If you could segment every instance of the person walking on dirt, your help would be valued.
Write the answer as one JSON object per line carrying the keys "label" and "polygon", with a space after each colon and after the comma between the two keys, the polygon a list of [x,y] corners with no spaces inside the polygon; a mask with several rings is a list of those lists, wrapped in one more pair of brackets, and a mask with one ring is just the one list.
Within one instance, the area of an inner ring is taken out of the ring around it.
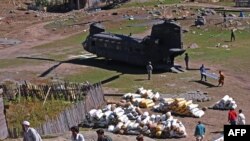
{"label": "person walking on dirt", "polygon": [[112,140],[109,136],[105,135],[104,134],[104,130],[102,129],[97,130],[96,132],[98,136],[98,137],[97,141],[112,141]]}
{"label": "person walking on dirt", "polygon": [[42,141],[41,137],[37,131],[33,128],[30,127],[30,123],[27,121],[23,121],[22,125],[23,131],[23,141]]}
{"label": "person walking on dirt", "polygon": [[237,114],[233,108],[231,108],[228,113],[228,120],[230,124],[231,125],[236,125],[237,118]]}
{"label": "person walking on dirt", "polygon": [[205,79],[205,81],[207,81],[205,73],[206,73],[206,70],[203,63],[201,67],[200,68],[201,80],[202,82],[204,77]]}
{"label": "person walking on dirt", "polygon": [[231,42],[234,41],[235,41],[235,30],[233,29],[231,29]]}
{"label": "person walking on dirt", "polygon": [[201,123],[201,121],[198,121],[198,124],[196,126],[194,136],[196,137],[196,141],[202,141],[205,135],[206,130],[204,124]]}
{"label": "person walking on dirt", "polygon": [[225,77],[223,73],[221,72],[223,71],[219,71],[219,75],[218,86],[221,86],[219,85],[223,86],[224,84],[224,79]]}
{"label": "person walking on dirt", "polygon": [[187,71],[189,68],[189,58],[188,53],[185,53],[185,59],[184,57],[186,68]]}
{"label": "person walking on dirt", "polygon": [[74,126],[70,128],[70,129],[72,133],[71,140],[74,141],[85,141],[84,136],[83,135],[79,133],[79,127],[78,126]]}
{"label": "person walking on dirt", "polygon": [[153,69],[153,68],[150,61],[149,60],[147,67],[146,67],[148,75],[148,80],[152,79],[151,78],[152,73]]}
{"label": "person walking on dirt", "polygon": [[238,118],[237,125],[245,125],[246,123],[245,119],[245,115],[243,114],[241,109],[240,108]]}

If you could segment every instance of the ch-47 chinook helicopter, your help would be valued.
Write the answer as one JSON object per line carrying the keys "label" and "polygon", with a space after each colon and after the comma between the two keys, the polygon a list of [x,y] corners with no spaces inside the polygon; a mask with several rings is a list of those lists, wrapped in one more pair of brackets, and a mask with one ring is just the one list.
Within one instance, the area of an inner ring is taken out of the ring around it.
{"label": "ch-47 chinook helicopter", "polygon": [[95,54],[99,57],[104,57],[108,59],[119,61],[134,65],[141,66],[145,66],[150,60],[154,66],[161,65],[166,65],[170,67],[174,66],[174,58],[184,53],[186,49],[183,49],[182,34],[182,29],[179,25],[172,21],[165,20],[164,22],[159,24],[153,25],[152,29],[151,34],[141,39],[129,36],[111,33],[106,32],[103,26],[99,23],[92,23],[90,26],[89,34],[86,39],[82,44],[85,50],[91,53]]}

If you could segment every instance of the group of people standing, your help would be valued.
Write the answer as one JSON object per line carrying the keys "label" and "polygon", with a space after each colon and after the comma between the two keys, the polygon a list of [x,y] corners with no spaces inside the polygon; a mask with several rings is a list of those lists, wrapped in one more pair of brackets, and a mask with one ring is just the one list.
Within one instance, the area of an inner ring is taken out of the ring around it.
{"label": "group of people standing", "polygon": [[[238,116],[236,112],[234,109],[230,109],[228,113],[228,121],[230,125],[245,125],[246,123],[245,115],[244,115],[242,110],[240,108]],[[202,141],[204,138],[206,131],[205,125],[200,122],[202,121],[198,121],[198,125],[197,123],[195,130],[194,135],[196,139],[196,141]]]}
{"label": "group of people standing", "polygon": [[[30,127],[30,122],[27,121],[23,121],[22,126],[24,135],[23,133],[23,141],[42,141],[42,139],[38,132],[34,129],[35,128]],[[74,126],[70,128],[71,134],[72,132],[71,137],[71,141],[85,141],[84,136],[79,132],[79,128],[78,126]],[[112,141],[112,138],[106,135],[104,135],[104,130],[102,129],[100,129],[96,131],[97,135],[98,136],[97,141]]]}
{"label": "group of people standing", "polygon": [[[200,68],[199,67],[201,77],[200,81],[203,81],[203,78],[206,82],[207,81],[206,70],[205,66],[204,65],[203,63]],[[223,86],[224,84],[224,82],[225,76],[221,70],[219,71],[218,84],[217,86]],[[191,69],[189,67],[189,57],[188,53],[185,53],[184,61],[185,61],[186,68],[187,70]]]}
{"label": "group of people standing", "polygon": [[[42,141],[41,137],[37,131],[34,128],[30,127],[30,123],[27,121],[23,121],[22,126],[24,133],[23,141]],[[236,112],[234,109],[230,109],[228,113],[228,121],[230,124],[231,125],[244,125],[246,124],[246,120],[242,110],[240,108],[238,116]],[[196,141],[202,141],[204,138],[206,132],[206,128],[204,124],[201,123],[201,121],[198,121],[198,124],[196,125],[194,135],[196,139]],[[71,138],[72,141],[85,141],[84,136],[80,133],[79,132],[79,128],[78,126],[74,126],[70,128],[70,129],[72,133]],[[97,135],[98,136],[97,141],[112,141],[112,138],[104,134],[104,130],[102,129],[100,129],[96,131]],[[143,135],[141,134],[136,137],[136,140],[139,141],[143,141]]]}
{"label": "group of people standing", "polygon": [[[26,121],[23,121],[22,126],[24,135],[23,136],[23,141],[42,141],[42,139],[38,132],[34,129],[35,128],[30,127],[30,122]],[[71,141],[85,141],[83,134],[82,135],[79,131],[79,127],[78,126],[74,126],[70,128],[71,133]],[[104,130],[103,129],[99,129],[96,131],[97,135],[97,141],[112,141],[112,138],[104,134]],[[136,140],[139,141],[143,141],[144,139],[142,134],[141,134],[136,137]]]}
{"label": "group of people standing", "polygon": [[231,125],[245,125],[246,123],[245,115],[244,115],[242,110],[240,108],[238,116],[236,112],[234,109],[230,109],[228,113],[228,121],[230,124]]}
{"label": "group of people standing", "polygon": [[[203,77],[204,78],[206,82],[207,80],[206,73],[206,69],[203,63],[200,68],[200,73],[201,77],[200,81],[203,81]],[[223,86],[224,84],[224,82],[225,76],[221,70],[219,72],[218,81],[218,85],[216,86]]]}
{"label": "group of people standing", "polygon": [[[200,81],[203,81],[203,78],[206,82],[207,81],[206,70],[205,66],[204,65],[203,63],[200,68],[199,67],[201,77]],[[150,61],[149,61],[146,67],[148,75],[148,80],[151,80],[152,75],[153,67]],[[224,82],[225,76],[221,70],[219,71],[218,84],[217,86],[223,86],[224,84]],[[189,67],[189,57],[188,53],[185,53],[184,62],[185,60],[186,70],[187,70],[191,69]]]}

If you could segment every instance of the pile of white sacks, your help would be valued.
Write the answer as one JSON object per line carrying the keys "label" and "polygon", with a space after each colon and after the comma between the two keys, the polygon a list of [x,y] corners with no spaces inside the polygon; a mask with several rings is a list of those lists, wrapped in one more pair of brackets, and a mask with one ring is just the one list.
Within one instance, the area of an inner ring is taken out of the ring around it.
{"label": "pile of white sacks", "polygon": [[216,109],[226,110],[231,109],[236,109],[237,107],[237,105],[233,98],[227,95],[225,95],[220,101],[216,102],[216,104],[211,108]]}
{"label": "pile of white sacks", "polygon": [[123,98],[130,101],[134,106],[138,106],[141,108],[153,108],[154,111],[165,113],[169,111],[170,111],[175,114],[185,116],[190,116],[199,118],[203,116],[205,113],[205,112],[197,107],[200,105],[196,104],[193,104],[192,100],[188,100],[188,101],[183,98],[162,98],[158,92],[154,93],[153,94],[152,90],[147,90],[143,88],[139,88],[136,93],[137,94],[132,93],[128,93],[123,96]]}
{"label": "pile of white sacks", "polygon": [[162,115],[156,115],[152,114],[151,116],[148,112],[142,112],[140,108],[138,107],[131,105],[133,104],[122,107],[115,104],[110,104],[101,109],[92,109],[88,114],[88,118],[89,116],[88,122],[95,124],[95,126],[100,127],[108,127],[108,131],[111,132],[120,134],[135,135],[142,133],[143,134],[150,137],[162,138],[181,137],[186,137],[186,131],[184,125],[179,120],[172,117],[170,112],[167,113]]}

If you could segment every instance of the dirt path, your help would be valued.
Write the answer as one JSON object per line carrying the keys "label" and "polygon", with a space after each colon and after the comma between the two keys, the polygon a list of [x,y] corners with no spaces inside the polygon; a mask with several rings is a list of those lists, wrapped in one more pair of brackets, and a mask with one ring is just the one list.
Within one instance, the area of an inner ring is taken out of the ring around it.
{"label": "dirt path", "polygon": [[78,31],[71,34],[64,35],[60,34],[55,34],[52,32],[45,29],[44,26],[49,23],[47,22],[43,23],[40,23],[26,28],[21,31],[15,32],[13,32],[7,36],[11,36],[12,38],[16,38],[21,40],[23,42],[17,45],[5,48],[0,51],[0,59],[6,59],[15,58],[21,55],[29,54],[30,50],[32,47],[48,43],[52,42],[57,40],[66,38],[82,32],[83,31]]}

